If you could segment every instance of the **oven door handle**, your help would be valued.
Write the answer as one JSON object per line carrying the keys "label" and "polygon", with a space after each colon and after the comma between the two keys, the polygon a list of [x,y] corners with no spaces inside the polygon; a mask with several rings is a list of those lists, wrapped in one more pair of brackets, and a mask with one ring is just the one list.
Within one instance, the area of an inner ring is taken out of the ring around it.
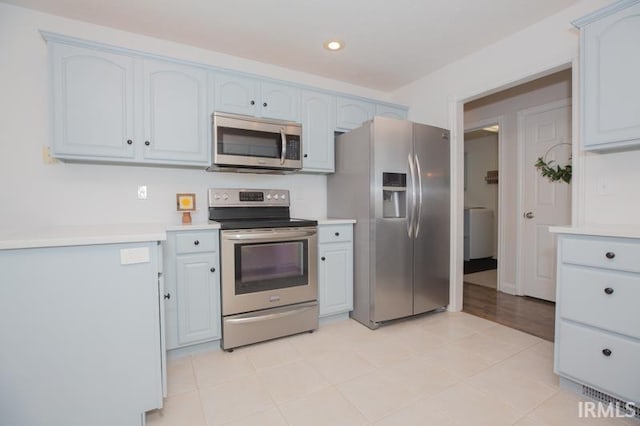
{"label": "oven door handle", "polygon": [[223,239],[232,240],[240,240],[244,241],[251,240],[271,240],[295,238],[314,236],[318,232],[315,230],[296,230],[294,231],[283,231],[271,232],[251,233],[223,234]]}
{"label": "oven door handle", "polygon": [[316,307],[316,303],[312,305],[309,305],[300,307],[295,309],[289,309],[285,311],[272,313],[261,315],[257,315],[254,313],[249,314],[245,317],[231,318],[225,318],[224,321],[230,323],[248,323],[266,321],[273,320],[298,314],[302,312],[314,309]]}

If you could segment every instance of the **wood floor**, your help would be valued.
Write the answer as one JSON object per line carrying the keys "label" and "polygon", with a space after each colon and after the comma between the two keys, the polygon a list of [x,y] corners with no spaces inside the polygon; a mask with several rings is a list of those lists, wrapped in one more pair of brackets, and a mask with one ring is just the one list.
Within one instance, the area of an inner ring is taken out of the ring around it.
{"label": "wood floor", "polygon": [[500,292],[493,289],[464,282],[463,311],[504,325],[539,337],[549,341],[554,341],[555,303],[524,296],[515,296]]}

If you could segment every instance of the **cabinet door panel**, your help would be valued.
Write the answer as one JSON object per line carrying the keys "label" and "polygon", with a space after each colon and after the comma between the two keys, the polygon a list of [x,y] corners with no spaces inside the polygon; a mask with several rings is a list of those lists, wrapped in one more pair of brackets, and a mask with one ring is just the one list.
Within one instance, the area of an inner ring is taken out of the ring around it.
{"label": "cabinet door panel", "polygon": [[335,96],[328,95],[309,91],[302,91],[302,114],[303,148],[304,152],[303,161],[303,171],[310,171],[333,172],[335,165],[335,140],[334,133],[336,117],[336,100]]}
{"label": "cabinet door panel", "polygon": [[299,89],[274,83],[264,82],[261,85],[261,117],[293,121],[298,121],[299,117],[299,101],[300,93]]}
{"label": "cabinet door panel", "polygon": [[403,109],[397,108],[392,107],[384,105],[375,105],[375,115],[380,116],[399,119],[407,119],[407,111]]}
{"label": "cabinet door panel", "polygon": [[348,98],[338,97],[337,100],[337,128],[344,130],[350,130],[361,126],[362,123],[370,119],[374,116],[374,111],[375,107],[373,103]]}
{"label": "cabinet door panel", "polygon": [[[180,345],[215,339],[220,337],[219,298],[219,275],[216,255],[210,254],[201,255],[184,255],[177,258],[178,337]],[[216,269],[213,273],[210,268]]]}
{"label": "cabinet door panel", "polygon": [[607,149],[608,144],[612,149],[621,144],[640,143],[640,58],[640,3],[588,25],[584,30],[582,55],[584,79],[582,88],[584,93],[583,100],[584,104],[583,121],[585,148]]}
{"label": "cabinet door panel", "polygon": [[144,72],[145,91],[144,96],[145,118],[145,135],[144,158],[198,164],[208,164],[208,142],[207,79],[207,74],[205,70],[170,63],[154,61],[144,61]]}
{"label": "cabinet door panel", "polygon": [[259,109],[258,86],[257,80],[225,74],[218,74],[215,78],[215,82],[216,86],[215,95],[216,100],[215,105],[216,111],[221,111],[252,116],[256,116]]}
{"label": "cabinet door panel", "polygon": [[320,245],[319,252],[319,294],[320,316],[332,315],[337,313],[348,312],[353,309],[353,262],[352,258],[353,254],[351,243],[334,243],[328,244]]}
{"label": "cabinet door panel", "polygon": [[54,130],[53,155],[71,157],[80,156],[110,157],[124,159],[133,158],[135,153],[133,119],[134,91],[133,84],[133,59],[129,57],[60,44],[53,48],[53,112]]}

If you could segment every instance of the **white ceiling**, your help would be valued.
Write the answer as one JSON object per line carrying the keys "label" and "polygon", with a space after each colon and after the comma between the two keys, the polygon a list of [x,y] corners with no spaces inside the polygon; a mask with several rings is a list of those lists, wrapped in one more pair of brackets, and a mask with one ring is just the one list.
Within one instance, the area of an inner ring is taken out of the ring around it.
{"label": "white ceiling", "polygon": [[[580,0],[1,0],[17,5],[88,22],[183,43],[207,49],[289,68],[384,91],[396,89],[470,53],[574,4]],[[322,43],[333,36],[346,41],[346,49],[336,52],[330,52],[322,48]]]}

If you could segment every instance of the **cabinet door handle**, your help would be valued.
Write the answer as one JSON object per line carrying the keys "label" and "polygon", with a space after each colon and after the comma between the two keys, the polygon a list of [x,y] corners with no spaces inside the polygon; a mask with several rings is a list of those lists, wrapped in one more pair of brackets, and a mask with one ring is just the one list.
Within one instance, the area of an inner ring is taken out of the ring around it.
{"label": "cabinet door handle", "polygon": [[164,295],[164,299],[170,299],[171,296],[170,293],[168,293]]}
{"label": "cabinet door handle", "polygon": [[613,252],[607,252],[605,255],[606,258],[609,259],[614,259],[615,257],[615,253]]}
{"label": "cabinet door handle", "polygon": [[144,142],[145,146],[150,146],[150,141],[146,141]]}
{"label": "cabinet door handle", "polygon": [[610,349],[606,348],[602,350],[603,355],[607,356],[607,357],[611,356],[612,352]]}
{"label": "cabinet door handle", "polygon": [[308,157],[308,154],[304,154],[303,157],[306,158]]}
{"label": "cabinet door handle", "polygon": [[324,261],[327,259],[323,256],[322,258],[321,256],[321,260]]}
{"label": "cabinet door handle", "polygon": [[339,232],[335,232],[335,236],[337,237],[341,235],[340,234]]}
{"label": "cabinet door handle", "polygon": [[195,244],[196,246],[200,244],[199,240],[195,240],[194,242],[194,246]]}
{"label": "cabinet door handle", "polygon": [[610,295],[614,293],[614,289],[609,287],[607,288],[605,288],[604,291],[607,295]]}
{"label": "cabinet door handle", "polygon": [[267,103],[265,101],[263,104],[263,107],[267,107]]}
{"label": "cabinet door handle", "polygon": [[214,273],[216,271],[215,267],[211,267],[210,270],[210,272]]}
{"label": "cabinet door handle", "polygon": [[128,145],[132,145],[133,143],[134,142],[130,139],[126,141]]}
{"label": "cabinet door handle", "polygon": [[253,100],[251,100],[250,103],[251,105],[255,105],[255,101]]}

